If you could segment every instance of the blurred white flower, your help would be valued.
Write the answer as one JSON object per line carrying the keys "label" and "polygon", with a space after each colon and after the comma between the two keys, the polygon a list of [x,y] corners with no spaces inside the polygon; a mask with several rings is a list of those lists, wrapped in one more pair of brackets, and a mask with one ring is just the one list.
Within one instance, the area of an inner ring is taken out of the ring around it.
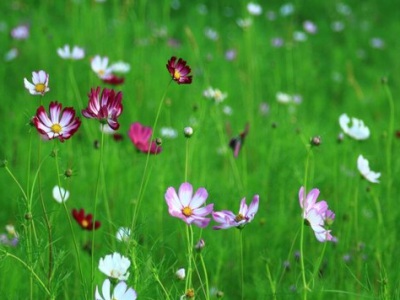
{"label": "blurred white flower", "polygon": [[206,28],[205,28],[204,32],[205,36],[211,40],[215,41],[218,40],[219,36],[218,32],[215,30],[209,27],[208,27]]}
{"label": "blurred white flower", "polygon": [[293,33],[293,38],[295,41],[302,42],[307,40],[307,36],[304,32],[300,31],[296,31],[294,32]]}
{"label": "blurred white flower", "polygon": [[347,114],[343,113],[339,118],[339,123],[344,133],[357,140],[363,140],[367,139],[370,135],[370,131],[368,127],[364,125],[364,121],[355,118],[351,118],[352,125],[353,126],[349,127],[350,119],[347,115]]}
{"label": "blurred white flower", "polygon": [[233,110],[230,106],[226,105],[225,104],[222,110],[224,114],[229,116],[233,114]]}
{"label": "blurred white flower", "polygon": [[61,203],[67,201],[70,195],[69,191],[68,191],[63,188],[57,185],[53,188],[52,192],[53,198],[59,203]]}
{"label": "blurred white flower", "polygon": [[277,92],[276,95],[276,100],[280,103],[286,104],[292,102],[293,100],[292,96],[288,94],[281,92]]}
{"label": "blurred white flower", "polygon": [[91,67],[93,71],[97,74],[99,78],[105,78],[109,77],[112,73],[112,71],[108,66],[109,61],[108,57],[101,57],[98,55],[96,55],[91,61]]}
{"label": "blurred white flower", "polygon": [[18,25],[11,30],[11,34],[12,38],[19,40],[27,39],[29,36],[29,29],[28,25]]}
{"label": "blurred white flower", "polygon": [[292,14],[293,14],[294,10],[294,5],[291,3],[287,3],[283,5],[282,5],[279,10],[281,15],[284,16],[288,16]]}
{"label": "blurred white flower", "polygon": [[112,64],[109,68],[112,72],[122,73],[126,73],[130,71],[130,64],[127,63],[122,61],[118,61],[118,62]]}
{"label": "blurred white flower", "polygon": [[124,242],[128,240],[129,240],[131,234],[131,230],[129,228],[125,227],[121,227],[117,230],[116,237],[118,241],[120,241]]}
{"label": "blurred white flower", "polygon": [[247,9],[249,13],[253,15],[257,15],[257,16],[261,14],[262,13],[262,9],[261,5],[260,5],[256,3],[251,2],[247,4]]}
{"label": "blurred white flower", "polygon": [[222,90],[212,88],[211,86],[204,91],[203,92],[203,96],[207,98],[208,99],[214,100],[216,104],[223,102],[226,97],[228,96],[227,93],[224,93],[220,91]]}
{"label": "blurred white flower", "polygon": [[66,59],[79,60],[84,58],[85,54],[84,49],[75,45],[72,49],[72,52],[69,45],[64,45],[64,47],[62,48],[58,48],[57,51],[58,54],[61,58]]}
{"label": "blurred white flower", "polygon": [[357,167],[359,171],[364,178],[370,182],[375,183],[379,183],[379,181],[378,179],[381,175],[381,173],[377,173],[370,170],[369,163],[362,155],[359,155],[358,158],[357,163]]}
{"label": "blurred white flower", "polygon": [[131,263],[129,259],[116,252],[112,253],[114,254],[107,255],[103,258],[100,259],[99,264],[99,270],[108,276],[112,278],[118,279],[121,280],[125,280],[129,277],[129,273],[128,270],[130,266]]}
{"label": "blurred white flower", "polygon": [[303,28],[307,33],[311,34],[315,34],[317,31],[318,30],[316,24],[309,20],[307,20],[303,22]]}
{"label": "blurred white flower", "polygon": [[252,24],[252,20],[251,18],[247,18],[243,19],[244,18],[240,18],[236,20],[237,25],[242,28],[246,28],[251,26]]}
{"label": "blurred white flower", "polygon": [[186,275],[185,270],[184,268],[181,268],[177,270],[175,274],[178,279],[180,280],[184,280]]}
{"label": "blurred white flower", "polygon": [[371,38],[370,43],[371,47],[374,48],[379,49],[383,49],[385,47],[385,43],[381,38],[375,37],[373,38]]}
{"label": "blurred white flower", "polygon": [[7,52],[5,53],[4,58],[5,61],[10,61],[15,59],[18,55],[18,49],[16,48],[12,48]]}
{"label": "blurred white flower", "polygon": [[331,29],[336,32],[339,32],[344,30],[345,26],[343,22],[341,21],[335,21],[331,23]]}
{"label": "blurred white flower", "polygon": [[347,16],[351,14],[351,8],[347,5],[343,3],[338,3],[336,6],[336,8],[337,12],[343,15],[346,15]]}
{"label": "blurred white flower", "polygon": [[169,127],[163,127],[160,129],[160,133],[162,137],[167,138],[176,138],[178,135],[178,133],[176,129]]}

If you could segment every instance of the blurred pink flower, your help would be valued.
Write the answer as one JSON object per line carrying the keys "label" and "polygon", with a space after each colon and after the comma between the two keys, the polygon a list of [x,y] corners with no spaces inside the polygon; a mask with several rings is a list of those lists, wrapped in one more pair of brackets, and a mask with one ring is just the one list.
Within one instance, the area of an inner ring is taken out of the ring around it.
{"label": "blurred pink flower", "polygon": [[253,220],[254,217],[258,210],[259,204],[259,196],[255,195],[250,205],[248,207],[243,197],[240,206],[239,212],[236,216],[233,212],[225,210],[218,212],[212,212],[212,216],[214,220],[221,224],[212,228],[215,229],[227,229],[232,227],[236,227],[241,229]]}
{"label": "blurred pink flower", "polygon": [[199,188],[193,196],[193,186],[189,183],[186,182],[181,184],[181,185],[177,194],[176,190],[172,187],[168,188],[165,194],[165,199],[167,203],[170,215],[181,219],[189,225],[193,223],[197,226],[202,228],[206,227],[210,223],[210,219],[205,217],[213,211],[214,204],[211,204],[204,206],[203,205],[206,201],[208,194],[205,188]]}
{"label": "blurred pink flower", "polygon": [[157,145],[155,141],[150,141],[152,134],[152,129],[153,128],[144,126],[140,123],[136,122],[131,125],[128,134],[132,142],[138,150],[145,153],[156,154],[160,153],[162,151],[162,147]]}
{"label": "blurred pink flower", "polygon": [[29,36],[29,26],[24,24],[23,25],[19,25],[15,27],[11,30],[11,37],[15,39],[20,40],[27,39]]}
{"label": "blurred pink flower", "polygon": [[316,237],[318,241],[323,242],[328,241],[332,241],[334,237],[330,234],[331,230],[327,230],[324,226],[326,225],[325,222],[329,225],[334,221],[335,215],[332,211],[328,209],[328,205],[326,201],[317,202],[317,199],[320,193],[318,189],[312,189],[304,198],[304,187],[301,187],[299,191],[299,200],[300,206],[303,210],[303,217],[312,228]]}

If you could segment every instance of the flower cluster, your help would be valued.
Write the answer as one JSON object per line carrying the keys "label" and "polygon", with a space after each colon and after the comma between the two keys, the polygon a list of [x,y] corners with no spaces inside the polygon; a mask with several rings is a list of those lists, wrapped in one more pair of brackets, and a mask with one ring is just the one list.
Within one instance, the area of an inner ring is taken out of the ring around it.
{"label": "flower cluster", "polygon": [[333,221],[336,215],[332,211],[328,209],[328,205],[326,201],[316,202],[320,192],[318,189],[312,189],[305,198],[304,191],[304,187],[301,187],[299,191],[299,200],[300,206],[303,210],[302,216],[307,222],[307,224],[311,226],[318,241],[323,242],[328,241],[332,241],[333,237],[330,232],[332,231],[325,228],[325,227],[330,225]]}

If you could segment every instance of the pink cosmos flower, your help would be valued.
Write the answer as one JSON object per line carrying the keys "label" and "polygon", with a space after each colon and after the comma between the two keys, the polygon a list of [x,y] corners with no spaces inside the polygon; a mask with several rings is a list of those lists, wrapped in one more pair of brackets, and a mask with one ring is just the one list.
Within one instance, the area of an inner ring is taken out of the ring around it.
{"label": "pink cosmos flower", "polygon": [[186,61],[181,58],[180,58],[176,61],[177,59],[174,55],[168,62],[166,66],[174,81],[175,81],[179,84],[190,84],[192,81],[192,76],[187,75],[191,72],[191,68],[186,64]]}
{"label": "pink cosmos flower", "polygon": [[150,141],[152,134],[152,129],[153,128],[144,126],[138,122],[136,122],[131,125],[128,134],[132,142],[138,150],[145,153],[156,154],[160,153],[162,151],[162,147],[157,145],[155,141]]}
{"label": "pink cosmos flower", "polygon": [[43,95],[50,90],[48,86],[49,78],[49,74],[42,70],[41,70],[37,72],[32,72],[32,83],[30,83],[25,77],[24,80],[24,84],[25,88],[29,91],[30,94],[35,95]]}
{"label": "pink cosmos flower", "polygon": [[77,116],[75,119],[75,110],[71,107],[67,107],[62,110],[62,105],[57,102],[51,102],[49,106],[49,111],[50,115],[48,116],[43,106],[40,106],[37,110],[36,116],[34,116],[33,121],[35,126],[39,132],[44,138],[49,140],[51,139],[58,138],[62,143],[65,140],[70,138],[77,130],[81,124],[81,122]]}
{"label": "pink cosmos flower", "polygon": [[236,227],[241,229],[253,220],[254,217],[258,210],[259,204],[259,196],[255,195],[250,205],[251,206],[247,206],[245,197],[242,200],[240,206],[239,212],[236,216],[233,212],[225,210],[218,212],[212,212],[212,216],[214,220],[221,224],[212,228],[215,229],[227,229],[232,227]]}
{"label": "pink cosmos flower", "polygon": [[14,27],[11,31],[11,37],[17,40],[23,40],[28,38],[29,36],[29,26],[24,24]]}
{"label": "pink cosmos flower", "polygon": [[206,227],[210,223],[210,219],[205,217],[213,211],[214,204],[211,204],[204,206],[203,205],[206,201],[208,194],[205,188],[199,188],[193,196],[193,186],[189,183],[186,182],[181,184],[178,194],[172,186],[168,188],[165,194],[165,199],[167,203],[170,215],[181,219],[189,225],[193,223],[197,226],[202,228]]}
{"label": "pink cosmos flower", "polygon": [[97,87],[97,89],[92,88],[89,94],[88,93],[89,99],[88,107],[82,111],[83,116],[87,118],[94,118],[100,120],[103,124],[107,123],[113,130],[117,130],[119,126],[117,119],[121,114],[123,109],[122,103],[122,92],[116,92],[112,89],[104,88],[100,96],[100,87]]}
{"label": "pink cosmos flower", "polygon": [[326,201],[316,202],[320,192],[318,189],[312,189],[304,199],[304,187],[301,187],[299,191],[299,200],[300,206],[303,210],[303,217],[312,228],[317,239],[319,242],[332,241],[334,237],[330,234],[331,230],[328,230],[324,227],[326,224],[329,225],[334,221],[335,215],[332,211],[328,209],[328,205]]}

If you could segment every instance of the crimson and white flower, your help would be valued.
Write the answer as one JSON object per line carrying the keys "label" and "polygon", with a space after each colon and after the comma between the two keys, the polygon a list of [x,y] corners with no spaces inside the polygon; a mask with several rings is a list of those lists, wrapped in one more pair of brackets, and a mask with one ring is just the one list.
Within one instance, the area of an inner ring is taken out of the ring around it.
{"label": "crimson and white flower", "polygon": [[116,252],[112,253],[114,254],[107,255],[103,258],[100,259],[99,264],[99,270],[111,278],[114,278],[120,280],[125,280],[129,277],[129,273],[128,270],[130,266],[131,263],[129,259]]}
{"label": "crimson and white flower", "polygon": [[221,224],[212,228],[215,229],[227,229],[232,227],[236,227],[241,229],[253,220],[256,213],[257,213],[259,205],[259,196],[255,195],[250,205],[247,206],[245,197],[242,200],[240,206],[239,213],[235,214],[231,211],[225,210],[217,212],[212,212],[213,220]]}
{"label": "crimson and white flower", "polygon": [[362,176],[367,180],[372,183],[379,183],[379,181],[378,179],[381,175],[381,173],[379,173],[375,172],[370,169],[368,160],[363,157],[363,155],[359,155],[357,161],[357,167]]}
{"label": "crimson and white flower", "polygon": [[70,138],[78,129],[81,124],[81,122],[78,117],[75,117],[75,110],[71,107],[67,107],[62,110],[62,104],[57,102],[51,102],[49,106],[49,115],[47,115],[44,107],[40,106],[37,110],[37,112],[33,119],[33,123],[39,132],[44,138],[48,140],[58,138],[62,143],[65,140]]}
{"label": "crimson and white flower", "polygon": [[210,223],[210,219],[205,217],[213,211],[214,204],[211,204],[204,206],[203,205],[206,201],[208,194],[205,188],[199,188],[193,196],[193,186],[189,183],[186,182],[181,184],[181,185],[177,194],[176,190],[172,187],[168,188],[165,194],[165,199],[167,203],[170,215],[181,219],[189,225],[193,223],[197,226],[202,228],[206,227]]}
{"label": "crimson and white flower", "polygon": [[349,127],[350,119],[347,114],[343,113],[339,118],[339,123],[344,133],[357,140],[363,140],[367,139],[370,135],[370,131],[368,127],[365,125],[363,121],[353,117],[351,120],[352,125],[353,126]]}
{"label": "crimson and white flower", "polygon": [[335,215],[332,211],[328,209],[328,205],[326,201],[316,202],[320,192],[318,189],[312,189],[304,198],[304,187],[301,187],[299,191],[299,200],[300,206],[303,210],[302,216],[307,222],[307,224],[311,226],[318,241],[323,242],[328,241],[332,241],[333,237],[330,232],[332,231],[327,229],[324,226],[329,225],[334,221]]}
{"label": "crimson and white flower", "polygon": [[57,185],[53,188],[52,193],[53,197],[58,203],[62,203],[68,200],[68,199],[70,195],[69,191],[68,191],[61,187]]}
{"label": "crimson and white flower", "polygon": [[133,300],[137,299],[137,295],[136,291],[132,288],[128,287],[126,283],[124,281],[120,281],[115,287],[112,293],[111,292],[111,283],[109,279],[107,279],[103,282],[102,289],[102,296],[99,292],[99,290],[97,286],[96,287],[95,296],[95,300]]}
{"label": "crimson and white flower", "polygon": [[71,50],[70,46],[66,44],[63,48],[58,48],[57,51],[58,54],[61,58],[66,59],[79,60],[84,58],[85,54],[85,52],[83,48],[77,46],[73,46],[72,51]]}
{"label": "crimson and white flower", "polygon": [[32,83],[30,82],[25,78],[24,79],[24,84],[25,88],[29,91],[30,94],[35,95],[43,95],[50,90],[48,86],[49,80],[49,74],[42,70],[41,70],[37,72],[32,72]]}
{"label": "crimson and white flower", "polygon": [[122,103],[122,92],[116,92],[112,89],[104,88],[100,94],[101,87],[97,87],[97,89],[92,88],[88,95],[89,99],[88,107],[82,111],[82,115],[87,118],[94,118],[100,120],[100,122],[104,124],[107,123],[111,129],[116,130],[120,127],[117,118],[121,115],[123,108]]}

